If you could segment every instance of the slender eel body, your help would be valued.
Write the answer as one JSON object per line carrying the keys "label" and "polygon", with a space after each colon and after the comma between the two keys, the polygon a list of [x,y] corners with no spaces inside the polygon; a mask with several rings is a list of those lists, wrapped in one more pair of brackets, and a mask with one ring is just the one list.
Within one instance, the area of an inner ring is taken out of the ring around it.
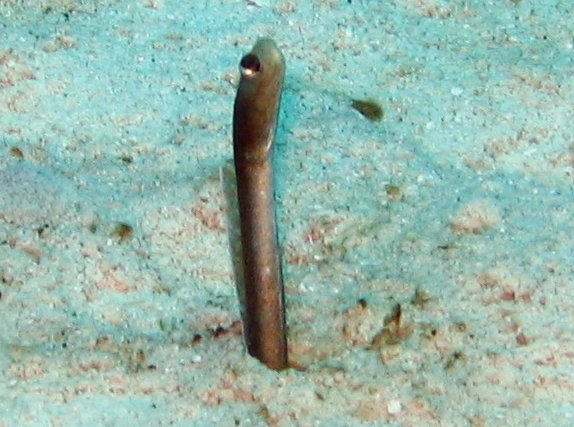
{"label": "slender eel body", "polygon": [[272,40],[264,38],[258,40],[251,52],[244,56],[240,62],[241,78],[234,105],[233,130],[234,155],[241,229],[241,238],[245,299],[244,331],[248,352],[272,369],[279,370],[287,368],[287,346],[285,326],[284,296],[276,227],[272,159],[274,139],[285,70],[284,58]]}

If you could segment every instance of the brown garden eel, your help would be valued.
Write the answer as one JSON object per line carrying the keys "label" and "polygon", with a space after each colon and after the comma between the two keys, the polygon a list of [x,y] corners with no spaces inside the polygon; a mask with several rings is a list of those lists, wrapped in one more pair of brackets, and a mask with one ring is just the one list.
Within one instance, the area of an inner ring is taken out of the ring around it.
{"label": "brown garden eel", "polygon": [[234,105],[233,130],[234,154],[241,234],[243,281],[245,295],[244,332],[248,352],[270,368],[278,370],[287,368],[287,347],[283,285],[277,237],[272,162],[273,147],[285,70],[285,62],[282,54],[272,39],[262,38],[257,41],[251,52],[244,56],[240,62],[241,77]]}

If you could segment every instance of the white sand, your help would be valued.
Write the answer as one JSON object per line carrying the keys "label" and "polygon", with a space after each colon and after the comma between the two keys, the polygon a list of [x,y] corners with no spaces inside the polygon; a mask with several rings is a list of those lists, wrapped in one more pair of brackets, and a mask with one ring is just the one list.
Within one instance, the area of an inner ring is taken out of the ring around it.
{"label": "white sand", "polygon": [[[574,106],[574,5],[571,1],[311,0],[127,1],[1,0],[0,13],[0,427],[47,426],[574,426]],[[228,213],[224,187],[231,157],[230,128],[238,61],[260,35],[273,36],[287,57],[288,69],[276,153],[280,230],[286,286],[291,360],[303,369],[274,373],[244,353],[228,238]],[[385,111],[384,120],[371,123],[350,107],[351,98],[379,100]],[[403,311],[400,323],[386,321],[398,303]],[[119,235],[122,222],[133,227],[132,235]]]}

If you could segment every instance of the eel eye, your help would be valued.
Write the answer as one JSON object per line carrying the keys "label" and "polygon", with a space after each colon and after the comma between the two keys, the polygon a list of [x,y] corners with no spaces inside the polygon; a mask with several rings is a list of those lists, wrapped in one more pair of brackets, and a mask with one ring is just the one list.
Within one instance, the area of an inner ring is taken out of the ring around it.
{"label": "eel eye", "polygon": [[261,65],[259,58],[253,54],[247,54],[241,59],[240,64],[240,71],[242,76],[246,77],[250,77],[256,74],[260,71]]}

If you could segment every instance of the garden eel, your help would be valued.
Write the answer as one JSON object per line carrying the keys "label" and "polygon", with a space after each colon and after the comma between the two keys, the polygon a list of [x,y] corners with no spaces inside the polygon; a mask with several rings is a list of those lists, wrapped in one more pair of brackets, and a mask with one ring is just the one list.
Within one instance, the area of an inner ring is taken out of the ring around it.
{"label": "garden eel", "polygon": [[241,76],[234,105],[233,128],[233,143],[241,235],[243,282],[245,295],[244,320],[244,334],[248,352],[272,369],[281,370],[287,368],[287,345],[285,320],[284,295],[276,226],[272,160],[274,139],[285,71],[285,60],[273,40],[261,37],[256,43],[252,50],[240,60]]}

